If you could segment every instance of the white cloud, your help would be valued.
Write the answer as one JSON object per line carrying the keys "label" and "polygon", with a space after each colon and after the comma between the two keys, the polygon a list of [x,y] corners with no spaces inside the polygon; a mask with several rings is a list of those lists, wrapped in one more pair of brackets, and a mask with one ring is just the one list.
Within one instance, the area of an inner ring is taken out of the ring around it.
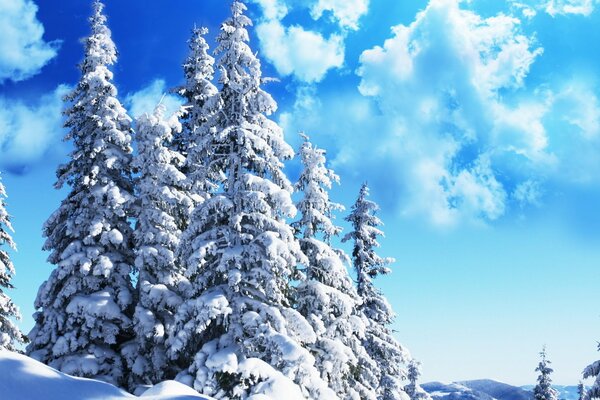
{"label": "white cloud", "polygon": [[56,157],[64,155],[67,147],[61,142],[64,132],[63,127],[62,109],[63,105],[62,98],[69,89],[62,84],[52,93],[42,96],[36,104],[32,105],[10,98],[0,97],[0,165],[15,172],[22,172],[42,161],[48,156]]}
{"label": "white cloud", "polygon": [[321,18],[326,11],[330,11],[341,27],[356,30],[359,28],[359,19],[367,13],[369,8],[369,0],[317,0],[311,7],[311,16],[316,20]]}
{"label": "white cloud", "polygon": [[594,10],[594,6],[597,1],[593,0],[548,0],[543,6],[546,12],[552,16],[561,15],[567,15],[572,14],[585,16],[589,16]]}
{"label": "white cloud", "polygon": [[289,10],[284,0],[254,0],[252,1],[260,5],[263,11],[264,18],[268,20],[274,20],[272,19],[280,20],[284,18],[287,14]]}
{"label": "white cloud", "polygon": [[130,114],[134,119],[146,113],[152,113],[158,104],[161,103],[166,107],[166,115],[170,115],[178,110],[184,102],[177,96],[169,93],[169,91],[166,87],[166,82],[162,79],[156,79],[147,86],[134,93],[129,93],[126,97],[124,102],[128,109]]}
{"label": "white cloud", "polygon": [[600,2],[597,0],[520,0],[509,0],[512,10],[518,10],[525,18],[530,19],[536,16],[539,11],[544,12],[554,17],[559,16],[578,15],[587,17],[593,13],[596,5]]}
{"label": "white cloud", "polygon": [[36,19],[37,7],[32,0],[0,0],[0,57],[0,83],[7,79],[18,81],[24,80],[36,74],[57,54],[58,42],[47,42],[43,41],[44,26]]}
{"label": "white cloud", "polygon": [[516,1],[512,0],[514,1],[509,2],[511,3],[511,8],[514,10],[512,11],[517,10],[521,13],[523,17],[527,19],[531,19],[535,17],[537,14],[537,12],[534,6]]}
{"label": "white cloud", "polygon": [[333,165],[342,176],[369,181],[385,207],[398,207],[402,215],[426,218],[435,225],[450,226],[467,221],[478,223],[492,221],[528,205],[541,205],[546,198],[575,185],[600,184],[600,102],[594,83],[582,76],[572,79],[561,77],[561,83],[550,82],[538,87],[528,87],[528,77],[532,64],[544,53],[533,37],[523,34],[520,18],[502,14],[485,18],[463,7],[460,0],[432,0],[411,24],[394,27],[390,39],[362,53],[358,73],[360,77],[359,94],[347,88],[299,88],[294,106],[280,113],[280,122],[293,141],[296,132],[303,129],[321,146],[328,149]]}
{"label": "white cloud", "polygon": [[[381,45],[362,53],[359,74],[362,78],[359,88],[363,95],[373,97],[385,115],[394,116],[402,121],[402,125],[393,129],[405,131],[404,146],[422,146],[419,155],[400,154],[411,159],[411,164],[422,167],[403,172],[408,198],[404,210],[428,214],[434,223],[452,223],[464,218],[493,220],[502,216],[507,208],[508,190],[498,177],[496,169],[505,167],[503,161],[509,157],[510,165],[540,163],[551,165],[554,159],[547,151],[547,133],[541,121],[549,105],[544,102],[516,100],[505,104],[498,93],[522,88],[532,63],[543,52],[519,31],[519,19],[501,14],[484,19],[472,11],[461,9],[458,0],[432,0],[409,26],[400,25],[393,29],[394,36]],[[389,132],[386,141],[398,141],[397,136]]]}
{"label": "white cloud", "polygon": [[272,20],[258,25],[256,31],[260,41],[261,52],[275,67],[280,74],[284,76],[293,75],[300,80],[306,82],[317,82],[323,79],[329,69],[342,67],[344,60],[344,48],[343,39],[337,35],[332,35],[326,39],[319,33],[305,30],[299,26],[284,27],[278,20]]}
{"label": "white cloud", "polygon": [[[360,18],[368,12],[370,0],[251,0],[262,8],[263,16],[256,29],[259,38],[262,54],[277,70],[283,76],[292,76],[302,83],[320,82],[330,69],[340,68],[343,64],[345,56],[345,39],[349,30],[358,30]],[[333,33],[327,35],[315,30],[310,30],[298,25],[289,26],[284,23],[284,19],[292,9],[307,11],[314,20],[320,20],[329,15],[334,27]]]}

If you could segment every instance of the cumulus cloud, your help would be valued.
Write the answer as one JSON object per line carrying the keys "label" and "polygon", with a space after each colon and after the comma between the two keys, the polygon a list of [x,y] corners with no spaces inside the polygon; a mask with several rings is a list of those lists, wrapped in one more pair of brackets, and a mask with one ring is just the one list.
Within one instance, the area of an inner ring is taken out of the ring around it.
{"label": "cumulus cloud", "polygon": [[400,137],[406,147],[423,146],[418,156],[400,153],[411,160],[411,164],[425,166],[404,171],[407,191],[411,195],[405,208],[409,211],[427,213],[435,223],[451,223],[463,217],[493,220],[503,215],[514,183],[505,177],[501,179],[497,169],[515,179],[523,178],[511,174],[520,172],[505,170],[516,165],[542,164],[547,168],[555,160],[547,151],[547,133],[540,119],[547,111],[548,104],[544,102],[515,100],[505,104],[500,93],[522,88],[532,63],[543,51],[521,32],[519,19],[502,14],[484,19],[473,11],[461,9],[458,0],[432,0],[410,26],[401,25],[393,28],[393,36],[382,45],[363,52],[358,73],[362,78],[359,88],[362,94],[373,98],[385,115],[394,116],[401,121],[395,134],[390,132],[387,141],[397,140],[398,132],[404,132]]}
{"label": "cumulus cloud", "polygon": [[47,42],[43,41],[44,27],[36,18],[37,7],[32,0],[0,0],[0,39],[0,83],[8,79],[15,81],[25,80],[38,73],[47,62],[55,57],[59,46],[59,41]]}
{"label": "cumulus cloud", "polygon": [[166,108],[166,115],[169,115],[177,111],[183,103],[179,97],[173,94],[170,94],[166,86],[166,82],[162,79],[156,79],[148,85],[136,92],[130,93],[127,95],[124,102],[133,118],[137,118],[145,113],[152,113],[157,105],[161,102]]}
{"label": "cumulus cloud", "polygon": [[284,76],[293,75],[300,80],[306,82],[317,82],[323,79],[329,69],[342,67],[344,60],[344,46],[342,36],[332,35],[328,38],[324,38],[320,33],[305,30],[299,26],[284,27],[278,20],[272,20],[258,25],[256,31],[259,38],[262,55],[272,63],[280,74]]}
{"label": "cumulus cloud", "polygon": [[484,18],[457,0],[432,0],[411,24],[394,26],[391,36],[379,45],[364,51],[360,58],[358,92],[352,88],[299,87],[294,104],[280,113],[280,122],[293,142],[296,131],[304,130],[322,147],[328,148],[332,165],[343,176],[358,180],[368,180],[385,208],[397,207],[403,215],[426,219],[438,226],[452,226],[466,221],[477,224],[495,221],[512,212],[519,213],[528,205],[539,206],[551,197],[576,185],[599,185],[600,179],[600,102],[594,82],[584,76],[566,77],[532,87],[528,77],[532,66],[544,52],[534,37],[523,34],[520,18],[530,18],[534,9],[513,7],[514,15],[500,14]]}
{"label": "cumulus cloud", "polygon": [[69,88],[61,84],[54,92],[44,95],[34,104],[27,104],[22,101],[4,97],[0,97],[0,165],[13,173],[22,173],[49,158],[53,160],[66,154],[66,145],[62,143],[63,129],[62,109],[63,105],[62,98]]}
{"label": "cumulus cloud", "polygon": [[516,190],[534,172],[556,168],[556,156],[549,150],[548,133],[543,121],[553,105],[553,95],[528,95],[525,85],[530,67],[543,50],[521,32],[519,19],[501,14],[486,18],[460,7],[460,2],[452,0],[432,0],[410,25],[400,25],[393,28],[392,36],[383,43],[362,53],[358,74],[361,79],[358,92],[315,93],[316,89],[299,91],[296,105],[281,114],[280,123],[289,130],[305,129],[323,146],[332,149],[333,164],[341,174],[369,180],[374,189],[383,195],[387,207],[397,206],[404,215],[423,216],[436,225],[453,225],[462,221],[492,221],[502,217],[516,200],[515,193],[520,196],[518,201],[534,200],[524,189]]}

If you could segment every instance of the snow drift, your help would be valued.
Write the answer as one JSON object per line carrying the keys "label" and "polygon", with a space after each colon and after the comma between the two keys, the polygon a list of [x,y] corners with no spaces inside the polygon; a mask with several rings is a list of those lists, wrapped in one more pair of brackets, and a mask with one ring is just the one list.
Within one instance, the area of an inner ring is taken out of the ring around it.
{"label": "snow drift", "polygon": [[108,383],[90,379],[72,377],[47,366],[26,356],[12,352],[0,350],[0,397],[4,400],[40,399],[49,400],[112,400],[141,398],[145,399],[164,400],[168,399],[179,400],[210,400],[210,398],[202,396],[189,387],[177,382],[171,381],[163,382],[149,389],[139,397],[134,396]]}

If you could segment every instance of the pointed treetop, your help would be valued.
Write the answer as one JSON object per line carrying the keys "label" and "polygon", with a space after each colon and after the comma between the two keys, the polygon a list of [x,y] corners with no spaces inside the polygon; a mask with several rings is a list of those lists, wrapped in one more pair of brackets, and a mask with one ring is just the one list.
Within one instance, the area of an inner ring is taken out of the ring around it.
{"label": "pointed treetop", "polygon": [[107,25],[107,18],[103,11],[105,6],[100,0],[95,0],[93,4],[93,13],[89,20],[91,31],[90,36],[84,39],[85,51],[85,57],[80,66],[81,71],[85,74],[94,71],[99,66],[106,66],[114,64],[117,59],[117,52],[116,47],[111,37],[111,32]]}
{"label": "pointed treetop", "polygon": [[339,183],[339,178],[334,171],[326,167],[326,151],[311,144],[309,137],[304,132],[298,133],[304,140],[299,152],[303,168],[299,179],[295,186],[296,190],[304,193],[304,197],[298,204],[298,208],[302,213],[302,219],[292,224],[295,229],[302,232],[304,238],[311,238],[316,236],[319,232],[323,233],[325,242],[329,243],[331,237],[337,235],[341,232],[341,228],[334,225],[331,220],[333,211],[345,209],[342,205],[330,201],[328,191],[334,183]]}

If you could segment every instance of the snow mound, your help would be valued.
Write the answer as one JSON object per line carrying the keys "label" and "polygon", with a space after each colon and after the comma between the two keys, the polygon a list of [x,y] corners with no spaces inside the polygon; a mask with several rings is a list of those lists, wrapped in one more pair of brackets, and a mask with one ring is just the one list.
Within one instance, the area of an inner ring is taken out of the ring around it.
{"label": "snow mound", "polygon": [[209,398],[200,395],[192,388],[179,382],[170,380],[162,382],[152,387],[143,393],[140,397],[146,399],[150,398],[155,399],[175,399],[179,400],[196,399],[204,399],[208,400]]}
{"label": "snow mound", "polygon": [[[50,400],[113,400],[134,399],[138,398],[110,384],[96,380],[73,377],[60,372],[26,356],[0,349],[0,399],[5,400],[39,399]],[[200,395],[192,389],[180,383],[172,381],[165,381],[147,390],[140,398],[159,400],[186,400],[211,399]]]}

